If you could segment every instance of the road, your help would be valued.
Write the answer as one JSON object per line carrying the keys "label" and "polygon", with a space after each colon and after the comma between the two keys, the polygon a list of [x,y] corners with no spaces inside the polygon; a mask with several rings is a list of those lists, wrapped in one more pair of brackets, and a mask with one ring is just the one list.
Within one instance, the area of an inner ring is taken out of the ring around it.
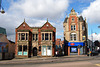
{"label": "road", "polygon": [[38,64],[27,63],[23,64],[16,64],[12,65],[14,64],[1,65],[0,66],[1,67],[100,67],[100,60],[90,60],[86,61],[81,61],[67,62],[57,63],[53,63],[41,64],[42,63]]}

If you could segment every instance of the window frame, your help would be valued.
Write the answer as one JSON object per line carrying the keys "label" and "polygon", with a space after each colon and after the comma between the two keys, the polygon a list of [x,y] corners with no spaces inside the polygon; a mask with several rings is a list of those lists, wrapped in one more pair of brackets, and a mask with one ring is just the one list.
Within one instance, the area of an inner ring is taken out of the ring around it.
{"label": "window frame", "polygon": [[76,33],[71,33],[70,36],[70,41],[77,41],[77,37]]}

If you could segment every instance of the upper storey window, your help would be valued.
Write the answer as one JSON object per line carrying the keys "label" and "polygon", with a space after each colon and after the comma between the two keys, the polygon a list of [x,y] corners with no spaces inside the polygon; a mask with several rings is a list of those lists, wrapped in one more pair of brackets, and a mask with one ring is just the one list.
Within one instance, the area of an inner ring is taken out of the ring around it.
{"label": "upper storey window", "polygon": [[71,25],[71,30],[76,30],[76,25]]}
{"label": "upper storey window", "polygon": [[38,34],[33,34],[33,40],[38,40]]}
{"label": "upper storey window", "polygon": [[21,40],[25,40],[25,33],[21,33]]}
{"label": "upper storey window", "polygon": [[42,33],[42,40],[52,40],[52,33]]}
{"label": "upper storey window", "polygon": [[18,33],[18,40],[28,40],[28,33]]}
{"label": "upper storey window", "polygon": [[70,36],[70,41],[76,41],[76,33],[71,33]]}

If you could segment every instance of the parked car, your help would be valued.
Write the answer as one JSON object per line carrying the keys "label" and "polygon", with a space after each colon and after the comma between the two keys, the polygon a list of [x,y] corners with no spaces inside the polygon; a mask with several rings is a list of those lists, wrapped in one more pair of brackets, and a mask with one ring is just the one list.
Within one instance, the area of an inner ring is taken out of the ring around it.
{"label": "parked car", "polygon": [[[99,54],[98,51],[90,51],[90,56],[95,56]],[[89,52],[88,51],[87,56],[89,56]]]}

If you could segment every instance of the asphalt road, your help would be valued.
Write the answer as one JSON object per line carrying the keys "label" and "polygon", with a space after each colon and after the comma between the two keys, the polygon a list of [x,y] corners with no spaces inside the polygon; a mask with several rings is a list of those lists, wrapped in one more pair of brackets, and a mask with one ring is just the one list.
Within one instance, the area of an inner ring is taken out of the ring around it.
{"label": "asphalt road", "polygon": [[55,63],[41,64],[42,63],[38,64],[31,64],[25,63],[27,64],[19,64],[21,65],[17,64],[12,65],[14,64],[4,65],[0,65],[0,67],[100,67],[100,60],[90,60],[88,61],[79,61],[69,62]]}

